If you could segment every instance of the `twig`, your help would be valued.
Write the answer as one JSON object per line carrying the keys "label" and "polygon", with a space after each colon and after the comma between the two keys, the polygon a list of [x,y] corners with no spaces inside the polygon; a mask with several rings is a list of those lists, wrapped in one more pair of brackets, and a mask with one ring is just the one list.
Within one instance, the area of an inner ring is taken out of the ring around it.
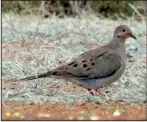
{"label": "twig", "polygon": [[136,7],[131,4],[129,2],[128,4],[137,14],[139,16],[143,19],[144,19],[143,15],[139,13],[139,11],[135,8]]}

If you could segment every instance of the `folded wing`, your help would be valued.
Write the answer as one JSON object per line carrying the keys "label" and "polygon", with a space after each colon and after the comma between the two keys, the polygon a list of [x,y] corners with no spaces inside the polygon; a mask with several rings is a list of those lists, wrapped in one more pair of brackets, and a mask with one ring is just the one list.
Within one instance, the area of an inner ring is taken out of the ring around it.
{"label": "folded wing", "polygon": [[100,48],[93,50],[82,54],[70,62],[66,64],[60,66],[56,68],[52,71],[52,75],[67,77],[72,77],[82,79],[91,79],[96,78],[96,79],[108,77],[112,75],[116,72],[118,71],[118,70],[121,66],[121,58],[114,50],[106,48],[107,49],[103,49]]}

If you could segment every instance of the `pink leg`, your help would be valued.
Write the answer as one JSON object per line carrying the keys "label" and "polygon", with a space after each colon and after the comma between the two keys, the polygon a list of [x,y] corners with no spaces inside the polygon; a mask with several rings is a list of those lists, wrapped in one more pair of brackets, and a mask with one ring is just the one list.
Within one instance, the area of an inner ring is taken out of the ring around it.
{"label": "pink leg", "polygon": [[96,93],[98,93],[98,95],[104,96],[104,94],[100,92],[100,88],[96,88],[98,89],[95,89]]}
{"label": "pink leg", "polygon": [[94,92],[93,94],[92,89],[87,89],[92,96],[94,96]]}

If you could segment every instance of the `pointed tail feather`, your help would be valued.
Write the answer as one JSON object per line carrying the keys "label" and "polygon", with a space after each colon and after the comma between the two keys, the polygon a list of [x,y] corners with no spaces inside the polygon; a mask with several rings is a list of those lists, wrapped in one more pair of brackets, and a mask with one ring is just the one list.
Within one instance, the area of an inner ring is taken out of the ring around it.
{"label": "pointed tail feather", "polygon": [[49,72],[40,74],[37,76],[32,76],[20,79],[18,80],[31,80],[45,77],[49,77],[51,74],[50,70]]}

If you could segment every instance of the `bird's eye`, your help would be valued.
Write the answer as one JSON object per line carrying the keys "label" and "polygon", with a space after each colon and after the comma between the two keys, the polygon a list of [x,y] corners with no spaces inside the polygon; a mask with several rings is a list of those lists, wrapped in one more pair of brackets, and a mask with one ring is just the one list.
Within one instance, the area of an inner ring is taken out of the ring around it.
{"label": "bird's eye", "polygon": [[123,29],[122,28],[122,32],[125,32],[127,30]]}

